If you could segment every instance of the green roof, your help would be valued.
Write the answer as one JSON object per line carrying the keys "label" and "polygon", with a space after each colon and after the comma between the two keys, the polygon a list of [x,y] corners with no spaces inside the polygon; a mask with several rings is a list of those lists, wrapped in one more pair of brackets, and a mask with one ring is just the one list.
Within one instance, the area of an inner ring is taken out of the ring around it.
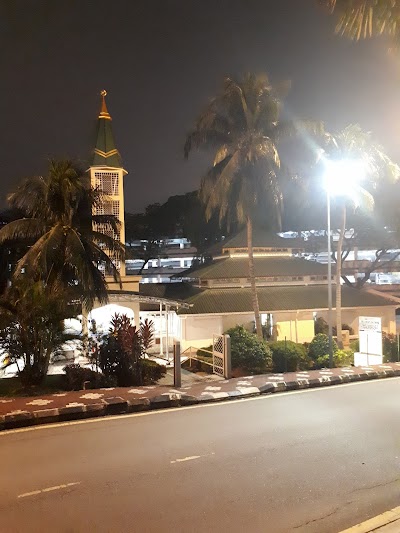
{"label": "green roof", "polygon": [[[327,291],[327,286],[321,285],[309,286],[286,286],[261,287],[257,289],[260,311],[265,312],[297,310],[302,310],[306,309],[317,310],[327,309],[328,296]],[[193,305],[190,309],[180,310],[178,314],[213,314],[236,313],[249,313],[253,312],[251,293],[251,288],[228,288],[224,289],[206,289],[187,299],[186,302]],[[390,299],[362,290],[342,287],[342,308],[363,307],[396,306]],[[333,301],[335,301],[335,288],[333,288]]]}
{"label": "green roof", "polygon": [[101,91],[102,99],[102,104],[100,113],[98,118],[97,133],[96,141],[93,158],[92,159],[91,166],[95,166],[119,168],[123,168],[122,159],[116,147],[112,130],[112,120],[110,115],[108,112],[105,100],[106,91]]}
{"label": "green roof", "polygon": [[[305,245],[302,239],[283,238],[276,233],[260,228],[253,228],[253,248],[291,248],[304,249]],[[247,231],[245,229],[221,244],[223,249],[236,248],[247,248]]]}
{"label": "green roof", "polygon": [[[195,287],[187,283],[175,283],[141,283],[139,286],[139,291],[140,295],[178,301],[187,299],[201,292],[201,289]],[[158,310],[160,307],[149,303],[141,303],[140,308],[144,311],[149,311]]]}
{"label": "green roof", "polygon": [[[320,263],[300,258],[292,257],[254,257],[255,273],[255,277],[274,276],[286,276],[291,277],[296,276],[319,275],[327,275],[327,266]],[[216,260],[212,264],[181,274],[191,278],[207,280],[208,279],[247,278],[249,274],[248,271],[248,258],[228,257],[229,258]]]}

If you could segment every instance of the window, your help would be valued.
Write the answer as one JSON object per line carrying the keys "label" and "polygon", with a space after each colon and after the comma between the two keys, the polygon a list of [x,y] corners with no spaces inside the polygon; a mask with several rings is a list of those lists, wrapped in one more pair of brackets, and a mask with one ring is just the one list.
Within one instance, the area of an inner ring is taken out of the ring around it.
{"label": "window", "polygon": [[113,215],[117,218],[119,219],[120,211],[120,203],[117,199],[112,201],[104,201],[102,204],[95,207],[95,215]]}
{"label": "window", "polygon": [[95,174],[95,187],[107,194],[115,196],[119,194],[119,172],[112,172],[96,171]]}

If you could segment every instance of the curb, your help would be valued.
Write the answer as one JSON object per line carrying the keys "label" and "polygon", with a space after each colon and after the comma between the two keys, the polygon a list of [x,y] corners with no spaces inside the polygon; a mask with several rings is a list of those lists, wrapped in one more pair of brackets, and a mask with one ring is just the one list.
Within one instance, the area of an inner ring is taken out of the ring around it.
{"label": "curb", "polygon": [[399,531],[400,523],[400,506],[383,513],[366,521],[351,527],[345,530],[341,531],[341,533],[369,533],[376,532],[382,529],[382,531],[386,530],[386,526],[391,526],[389,531]]}
{"label": "curb", "polygon": [[150,399],[145,397],[126,400],[121,397],[105,397],[100,403],[73,405],[69,405],[59,408],[37,410],[32,412],[26,411],[21,411],[0,416],[0,431],[32,426],[112,415],[116,415],[200,404],[241,399],[269,394],[314,388],[318,388],[352,382],[381,379],[400,376],[400,370],[388,370],[365,372],[340,376],[325,376],[320,378],[302,379],[291,381],[272,382],[268,381],[258,387],[238,387],[235,391],[221,392],[203,392],[198,396],[176,393],[165,393]]}

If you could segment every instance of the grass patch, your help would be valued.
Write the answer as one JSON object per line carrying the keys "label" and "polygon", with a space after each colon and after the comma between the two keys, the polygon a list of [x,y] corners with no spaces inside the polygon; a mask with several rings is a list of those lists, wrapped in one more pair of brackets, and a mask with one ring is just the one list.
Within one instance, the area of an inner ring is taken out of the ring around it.
{"label": "grass patch", "polygon": [[56,393],[64,390],[63,385],[63,375],[48,375],[40,386],[27,389],[22,387],[19,379],[15,377],[9,378],[4,378],[0,379],[0,397],[29,396],[43,395]]}

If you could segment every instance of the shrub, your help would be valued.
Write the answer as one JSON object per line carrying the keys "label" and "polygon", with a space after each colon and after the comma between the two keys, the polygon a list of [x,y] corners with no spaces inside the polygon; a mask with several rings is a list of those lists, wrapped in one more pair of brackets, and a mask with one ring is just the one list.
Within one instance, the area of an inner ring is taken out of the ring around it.
{"label": "shrub", "polygon": [[382,335],[382,344],[384,359],[383,357],[384,362],[394,362],[398,361],[398,355],[399,357],[398,348],[398,342],[397,335],[384,333]]}
{"label": "shrub", "polygon": [[[354,352],[351,350],[337,350],[333,355],[333,361],[334,367],[344,367],[349,366],[354,363]],[[321,368],[325,368],[329,367],[329,354],[322,355],[324,356],[319,356],[316,360],[313,367],[317,369]]]}
{"label": "shrub", "polygon": [[[322,333],[319,333],[314,337],[309,346],[308,354],[314,362],[320,357],[325,355],[329,353],[329,339],[327,335]],[[333,339],[333,353],[337,352],[338,347],[335,341]]]}
{"label": "shrub", "polygon": [[273,370],[276,372],[289,372],[308,369],[310,367],[311,361],[307,354],[306,349],[302,344],[298,344],[292,341],[276,341],[268,344],[269,347],[272,352],[273,366]]}
{"label": "shrub", "polygon": [[328,334],[328,324],[324,318],[320,317],[319,317],[315,320],[314,325],[314,329],[315,335],[322,333],[324,334]]}
{"label": "shrub", "polygon": [[212,352],[213,350],[213,345],[209,345],[211,346],[208,346],[198,349],[196,353],[197,356],[208,357],[212,357],[212,354],[208,352]]}
{"label": "shrub", "polygon": [[182,364],[182,367],[191,372],[202,372],[210,374],[214,373],[213,372],[213,365],[205,363],[212,363],[212,357],[210,353],[210,357],[201,355],[196,355],[197,359],[189,359]]}
{"label": "shrub", "polygon": [[359,352],[359,339],[356,339],[350,342],[350,350],[354,352]]}
{"label": "shrub", "polygon": [[[345,323],[343,323],[342,326],[342,330],[346,330],[349,331],[349,335],[354,335],[354,331],[352,327]],[[337,334],[337,327],[335,326],[333,326],[332,331],[334,336],[338,335]]]}
{"label": "shrub", "polygon": [[[318,317],[315,321],[314,326],[315,335],[322,333],[328,335],[329,328],[328,325],[327,321],[323,318],[322,317]],[[350,335],[354,335],[354,331],[352,327],[345,323],[343,323],[342,326],[342,330],[348,330]],[[333,326],[332,331],[333,335],[337,336],[337,330],[336,326]]]}
{"label": "shrub", "polygon": [[65,390],[82,390],[85,382],[89,382],[89,386],[86,388],[97,388],[114,384],[107,379],[104,375],[88,368],[82,367],[78,364],[69,364],[64,367],[65,376],[63,376],[63,385]]}
{"label": "shrub", "polygon": [[144,385],[155,383],[166,374],[166,368],[164,365],[160,365],[154,361],[148,359],[144,359],[141,364],[142,376],[142,381]]}
{"label": "shrub", "polygon": [[[99,348],[94,355],[97,360],[102,371],[107,376],[112,376],[117,382],[118,386],[142,385],[145,372],[142,367],[145,360],[144,358],[145,352],[151,345],[153,341],[153,323],[148,321],[141,323],[139,328],[133,325],[131,319],[126,315],[119,315],[117,312],[112,318],[110,331],[108,335],[104,336]],[[153,375],[157,371],[153,370]]]}
{"label": "shrub", "polygon": [[270,371],[272,367],[272,355],[271,351],[265,342],[246,330],[243,326],[237,326],[227,331],[231,338],[231,342],[232,368],[240,368],[247,372],[255,374],[260,373],[264,373]]}

